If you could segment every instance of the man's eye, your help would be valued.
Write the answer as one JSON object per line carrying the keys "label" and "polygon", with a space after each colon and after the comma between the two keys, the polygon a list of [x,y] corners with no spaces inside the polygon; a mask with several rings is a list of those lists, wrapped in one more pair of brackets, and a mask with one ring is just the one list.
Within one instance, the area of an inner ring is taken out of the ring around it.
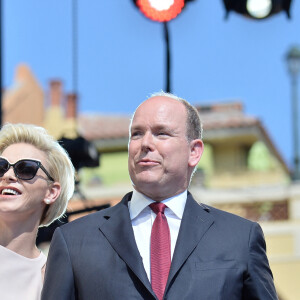
{"label": "man's eye", "polygon": [[169,134],[167,132],[161,131],[159,133],[158,131],[158,136],[168,136]]}
{"label": "man's eye", "polygon": [[137,137],[141,135],[141,132],[137,131],[136,132],[132,132],[131,137]]}

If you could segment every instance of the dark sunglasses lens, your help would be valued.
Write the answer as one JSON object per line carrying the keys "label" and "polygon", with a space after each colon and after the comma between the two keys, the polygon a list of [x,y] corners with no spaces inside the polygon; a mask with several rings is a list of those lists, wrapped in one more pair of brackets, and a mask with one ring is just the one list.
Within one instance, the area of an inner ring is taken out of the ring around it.
{"label": "dark sunglasses lens", "polygon": [[33,178],[36,174],[39,167],[37,162],[22,160],[24,161],[19,161],[19,162],[15,164],[14,168],[17,176],[21,179],[25,180],[29,180]]}
{"label": "dark sunglasses lens", "polygon": [[1,159],[0,157],[0,177],[1,177],[7,172],[9,165],[8,166],[8,161],[4,159]]}

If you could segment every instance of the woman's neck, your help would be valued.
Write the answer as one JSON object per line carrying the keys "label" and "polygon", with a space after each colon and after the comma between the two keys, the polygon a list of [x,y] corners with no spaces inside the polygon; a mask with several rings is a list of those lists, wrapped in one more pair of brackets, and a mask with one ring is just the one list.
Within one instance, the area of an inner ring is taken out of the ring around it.
{"label": "woman's neck", "polygon": [[12,222],[0,220],[0,245],[8,249],[28,258],[34,258],[38,257],[40,253],[36,246],[36,238],[39,225],[29,221],[25,222],[23,221],[19,222],[17,221]]}

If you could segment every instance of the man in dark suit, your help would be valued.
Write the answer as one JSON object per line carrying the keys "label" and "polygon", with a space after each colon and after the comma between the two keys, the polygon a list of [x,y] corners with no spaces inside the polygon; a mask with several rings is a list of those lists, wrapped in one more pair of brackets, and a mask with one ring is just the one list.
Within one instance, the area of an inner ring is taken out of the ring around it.
{"label": "man in dark suit", "polygon": [[52,240],[48,258],[42,300],[78,299],[83,300],[157,299],[182,300],[182,299],[221,300],[277,299],[271,272],[266,254],[266,248],[262,230],[258,224],[231,214],[197,203],[187,190],[193,173],[201,157],[203,150],[201,123],[197,110],[187,102],[170,94],[160,93],[150,97],[137,108],[131,123],[130,130],[128,167],[134,190],[125,196],[121,202],[115,206],[76,220],[57,229]]}

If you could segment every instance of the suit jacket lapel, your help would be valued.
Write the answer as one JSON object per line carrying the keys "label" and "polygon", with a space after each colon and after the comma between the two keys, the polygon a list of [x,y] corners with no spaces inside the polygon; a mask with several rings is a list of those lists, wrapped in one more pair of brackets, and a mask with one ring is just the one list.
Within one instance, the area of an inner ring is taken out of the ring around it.
{"label": "suit jacket lapel", "polygon": [[167,284],[166,291],[172,279],[199,243],[203,236],[213,223],[213,217],[205,210],[206,208],[195,201],[190,193],[188,193],[187,201],[186,204],[178,236],[173,256],[169,275]]}
{"label": "suit jacket lapel", "polygon": [[107,210],[103,218],[99,227],[100,231],[102,232],[109,242],[113,248],[124,261],[140,280],[150,292],[154,295],[149,281],[143,265],[142,259],[138,250],[135,240],[131,222],[128,207],[128,201],[130,200],[132,192],[124,197],[120,203],[110,209]]}

